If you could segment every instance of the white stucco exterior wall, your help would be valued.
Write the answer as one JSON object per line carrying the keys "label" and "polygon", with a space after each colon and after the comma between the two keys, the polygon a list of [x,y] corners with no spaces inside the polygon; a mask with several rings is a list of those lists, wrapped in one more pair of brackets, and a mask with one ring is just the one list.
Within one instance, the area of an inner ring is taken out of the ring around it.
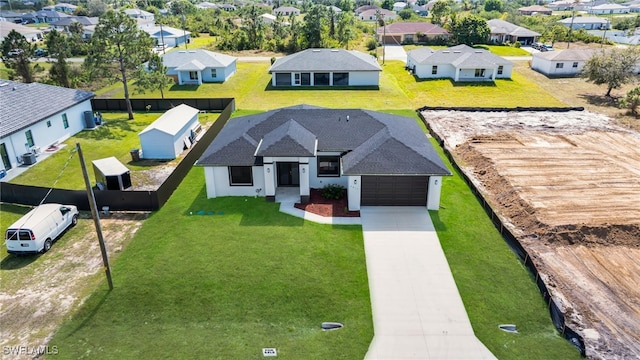
{"label": "white stucco exterior wall", "polygon": [[[217,166],[215,167],[205,167],[205,175],[207,191],[207,197],[211,198],[223,196],[265,196],[265,191],[264,170],[262,166],[253,166],[252,168],[253,186],[230,186],[229,172],[227,166]],[[258,188],[261,192],[257,192]]]}
{"label": "white stucco exterior wall", "polygon": [[[0,139],[0,143],[4,143],[11,163],[11,169],[19,165],[18,158],[28,150],[25,144],[27,143],[26,132],[31,130],[34,143],[34,147],[39,147],[41,152],[45,151],[49,146],[57,142],[61,142],[66,140],[84,129],[84,121],[83,112],[92,110],[90,99],[63,111],[44,119],[37,123],[10,135]],[[68,127],[64,129],[63,118],[64,113],[67,117]],[[3,162],[0,162],[0,168],[4,168]],[[51,127],[47,126],[47,121],[51,122]]]}
{"label": "white stucco exterior wall", "polygon": [[[553,61],[549,60],[539,57],[533,57],[531,66],[533,70],[535,70],[548,76],[574,76],[578,74],[584,66],[584,61]],[[556,65],[558,63],[563,63],[562,68],[557,68]],[[578,62],[578,66],[574,68],[573,65],[574,62]]]}
{"label": "white stucco exterior wall", "polygon": [[348,185],[347,190],[349,211],[356,211],[360,210],[361,196],[361,176],[348,176]]}
{"label": "white stucco exterior wall", "polygon": [[276,182],[275,167],[273,163],[265,163],[263,166],[263,172],[265,183],[264,192],[265,196],[275,196],[276,185],[275,187]]}
{"label": "white stucco exterior wall", "polygon": [[300,195],[302,196],[306,196],[310,195],[310,181],[309,164],[307,163],[299,163],[299,169],[300,191]]}
{"label": "white stucco exterior wall", "polygon": [[357,72],[349,72],[349,86],[379,86],[379,71],[359,71]]}
{"label": "white stucco exterior wall", "polygon": [[439,210],[441,192],[442,184],[442,176],[430,176],[429,179],[427,199],[427,206],[428,210]]}

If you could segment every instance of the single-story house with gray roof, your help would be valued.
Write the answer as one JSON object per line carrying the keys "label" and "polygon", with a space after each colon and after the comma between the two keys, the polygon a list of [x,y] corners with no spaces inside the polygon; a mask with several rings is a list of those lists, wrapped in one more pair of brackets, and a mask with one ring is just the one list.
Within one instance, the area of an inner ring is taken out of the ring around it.
{"label": "single-story house with gray roof", "polygon": [[194,50],[181,50],[169,52],[162,56],[163,64],[168,68],[167,75],[173,77],[176,83],[180,85],[200,85],[203,83],[220,82],[224,82],[236,72],[236,64],[237,58],[228,55],[200,49]]}
{"label": "single-story house with gray roof", "polygon": [[549,77],[569,77],[576,76],[580,73],[586,62],[596,53],[601,50],[596,49],[566,49],[562,50],[536,53],[532,55],[531,68]]}
{"label": "single-story house with gray roof", "polygon": [[333,49],[308,49],[276,60],[268,70],[272,77],[272,86],[276,87],[291,86],[379,86],[379,75],[382,70],[376,59],[372,56],[355,50]]}
{"label": "single-story house with gray roof", "polygon": [[299,105],[231,119],[205,151],[195,165],[204,167],[207,197],[212,198],[223,196],[265,196],[267,201],[274,201],[283,188],[298,188],[301,203],[308,202],[311,188],[320,188],[332,184],[344,186],[347,190],[349,210],[359,210],[361,206],[425,206],[429,209],[438,210],[443,177],[451,174],[414,119],[362,109],[332,109],[303,105]]}
{"label": "single-story house with gray roof", "polygon": [[573,19],[570,17],[557,21],[561,24],[574,30],[584,29],[585,30],[601,30],[610,29],[611,25],[608,19],[597,17],[588,17],[578,16]]}
{"label": "single-story house with gray roof", "polygon": [[190,41],[191,33],[188,31],[181,29],[179,29],[164,25],[165,26],[157,26],[144,26],[140,27],[143,31],[147,32],[150,36],[154,40],[156,44],[165,44],[169,47],[176,47],[181,45]]}
{"label": "single-story house with gray roof", "polygon": [[448,39],[450,34],[447,30],[437,25],[426,22],[395,22],[381,27],[377,27],[377,31],[378,41],[383,44],[389,44],[393,45],[407,43],[417,43],[424,42],[438,38],[444,39]]}
{"label": "single-story house with gray roof", "polygon": [[0,80],[0,156],[2,161],[0,169],[8,171],[20,165],[23,161],[23,154],[32,153],[38,154],[53,145],[63,141],[85,129],[84,112],[93,113],[90,99],[96,95],[90,92],[37,83],[24,83],[5,80]]}
{"label": "single-story house with gray roof", "polygon": [[487,23],[490,29],[490,41],[494,43],[512,42],[513,43],[518,42],[524,45],[528,45],[534,43],[541,34],[500,19],[494,19],[487,21]]}
{"label": "single-story house with gray roof", "polygon": [[445,49],[435,51],[427,47],[409,51],[407,55],[407,68],[416,76],[421,79],[430,78],[434,79],[439,78],[449,78],[456,82],[483,81],[493,81],[498,78],[510,79],[514,63],[499,56],[493,54],[483,49],[476,49],[463,44]]}

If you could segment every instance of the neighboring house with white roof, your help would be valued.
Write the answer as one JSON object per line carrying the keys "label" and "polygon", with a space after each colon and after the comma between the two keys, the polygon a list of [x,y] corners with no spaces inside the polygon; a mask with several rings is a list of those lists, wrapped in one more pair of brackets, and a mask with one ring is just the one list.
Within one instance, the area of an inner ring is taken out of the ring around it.
{"label": "neighboring house with white roof", "polygon": [[90,100],[96,95],[90,92],[39,83],[24,83],[5,80],[0,80],[0,156],[2,161],[0,169],[10,171],[25,161],[23,155],[37,154],[45,150],[52,145],[63,141],[81,131],[85,128],[84,112],[93,113]]}
{"label": "neighboring house with white roof", "polygon": [[143,31],[147,32],[150,36],[150,37],[154,39],[156,44],[165,44],[170,47],[176,47],[181,45],[190,41],[191,33],[188,31],[183,30],[164,25],[162,26],[146,26],[140,27]]}
{"label": "neighboring house with white roof", "polygon": [[71,24],[76,23],[81,23],[83,27],[83,38],[89,39],[94,32],[95,28],[99,21],[99,17],[73,16],[68,16],[50,24],[52,29],[55,29],[56,31],[65,33],[69,34]]}
{"label": "neighboring house with white roof", "polygon": [[128,16],[133,18],[135,19],[154,20],[155,16],[154,14],[140,9],[125,9],[124,11]]}
{"label": "neighboring house with white roof", "polygon": [[585,63],[599,50],[593,49],[566,49],[553,51],[536,53],[532,55],[531,68],[549,77],[570,77],[578,75],[581,71]]}
{"label": "neighboring house with white roof", "polygon": [[611,28],[610,22],[606,19],[598,17],[575,17],[572,21],[572,17],[568,17],[558,22],[567,27],[571,27],[575,30],[581,29],[588,30],[602,30]]}
{"label": "neighboring house with white roof", "polygon": [[143,159],[161,159],[168,160],[177,158],[183,151],[190,148],[196,140],[196,135],[197,129],[201,127],[198,118],[199,110],[185,104],[181,104],[167,111],[138,134],[140,140]]}
{"label": "neighboring house with white roof", "polygon": [[272,86],[276,87],[291,86],[379,86],[379,75],[382,70],[376,59],[372,56],[355,50],[333,49],[307,49],[297,53],[277,59],[272,65],[269,70],[272,76]]}
{"label": "neighboring house with white roof", "polygon": [[407,3],[403,2],[395,2],[392,9],[394,12],[398,12],[406,8],[407,7]]}
{"label": "neighboring house with white roof", "polygon": [[194,50],[181,50],[169,52],[162,57],[164,66],[168,68],[167,75],[173,77],[177,85],[200,85],[203,83],[220,82],[224,82],[236,72],[236,58],[225,54],[217,53],[201,49]]}
{"label": "neighboring house with white roof", "polygon": [[43,39],[43,35],[42,31],[37,28],[24,26],[24,25],[14,23],[6,21],[0,23],[0,42],[4,40],[12,30],[14,30],[26,38],[27,41],[32,42],[36,42]]}
{"label": "neighboring house with white roof", "polygon": [[528,45],[534,43],[541,34],[500,19],[493,19],[486,22],[490,29],[490,41],[494,43],[500,43],[509,42],[513,43],[518,42],[524,45]]}
{"label": "neighboring house with white roof", "polygon": [[290,15],[299,16],[300,14],[300,10],[294,7],[286,6],[282,6],[273,10],[272,14],[275,15],[279,15],[289,17]]}
{"label": "neighboring house with white roof", "polygon": [[459,45],[449,48],[435,51],[428,48],[421,48],[407,52],[407,66],[418,78],[426,79],[449,78],[456,82],[483,81],[493,81],[496,79],[510,79],[514,63],[499,56],[493,54],[483,49],[475,49],[466,45]]}
{"label": "neighboring house with white roof", "polygon": [[378,17],[378,12],[384,21],[389,21],[396,20],[398,16],[395,12],[389,10],[383,9],[372,9],[370,10],[366,10],[358,14],[358,18],[363,21],[368,22],[373,22],[377,21]]}
{"label": "neighboring house with white roof", "polygon": [[279,190],[297,188],[302,204],[309,201],[311,188],[319,189],[330,184],[345,186],[347,190],[349,210],[360,210],[361,206],[423,206],[436,211],[439,207],[442,177],[451,175],[424,133],[413,119],[374,111],[355,109],[331,109],[305,105],[298,105],[257,114],[230,119],[196,163],[204,168],[207,198],[225,196],[264,196],[267,201],[274,201]]}
{"label": "neighboring house with white roof", "polygon": [[209,2],[204,2],[196,4],[196,7],[202,9],[216,9],[220,7],[217,4]]}
{"label": "neighboring house with white roof", "polygon": [[608,14],[626,14],[630,12],[630,8],[629,7],[613,3],[606,3],[608,4],[603,4],[591,7],[588,11],[589,14],[601,15]]}

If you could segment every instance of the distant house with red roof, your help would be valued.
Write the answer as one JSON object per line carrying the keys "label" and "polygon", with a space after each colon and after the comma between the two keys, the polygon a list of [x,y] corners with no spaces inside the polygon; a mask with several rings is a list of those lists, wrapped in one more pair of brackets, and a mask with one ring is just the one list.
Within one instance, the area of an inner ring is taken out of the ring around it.
{"label": "distant house with red roof", "polygon": [[450,35],[448,31],[441,27],[427,22],[396,22],[377,29],[377,36],[379,41],[383,44],[423,43],[427,42],[430,39],[435,39],[439,38],[443,39],[447,39]]}
{"label": "distant house with red roof", "polygon": [[528,16],[537,14],[546,15],[550,15],[552,14],[552,10],[546,7],[538,5],[531,5],[533,6],[522,7],[518,9],[519,14],[522,15]]}

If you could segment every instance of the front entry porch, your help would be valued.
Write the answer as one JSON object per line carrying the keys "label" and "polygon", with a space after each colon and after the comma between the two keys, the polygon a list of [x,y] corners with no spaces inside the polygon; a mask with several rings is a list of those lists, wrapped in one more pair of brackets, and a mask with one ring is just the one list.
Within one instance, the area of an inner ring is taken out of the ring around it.
{"label": "front entry porch", "polygon": [[309,166],[307,158],[277,158],[265,157],[263,166],[265,179],[265,193],[267,201],[273,201],[283,203],[308,203],[310,191],[309,184]]}

